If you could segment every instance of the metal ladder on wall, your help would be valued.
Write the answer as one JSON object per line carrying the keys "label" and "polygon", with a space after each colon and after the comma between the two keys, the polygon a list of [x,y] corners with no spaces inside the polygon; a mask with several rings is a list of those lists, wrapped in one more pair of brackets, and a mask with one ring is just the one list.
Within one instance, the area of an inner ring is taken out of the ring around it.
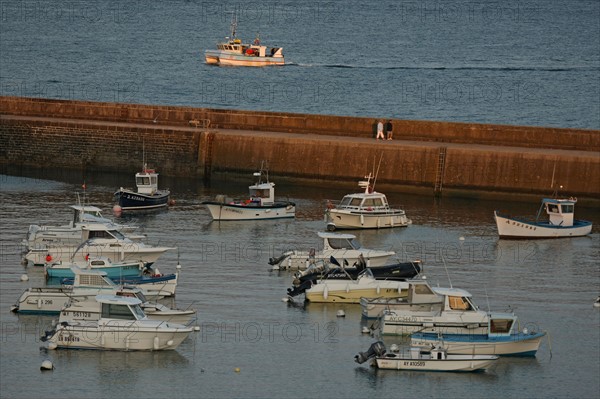
{"label": "metal ladder on wall", "polygon": [[434,190],[434,196],[439,197],[441,194],[443,185],[443,181],[445,166],[447,147],[440,147],[438,157],[438,165],[435,183]]}

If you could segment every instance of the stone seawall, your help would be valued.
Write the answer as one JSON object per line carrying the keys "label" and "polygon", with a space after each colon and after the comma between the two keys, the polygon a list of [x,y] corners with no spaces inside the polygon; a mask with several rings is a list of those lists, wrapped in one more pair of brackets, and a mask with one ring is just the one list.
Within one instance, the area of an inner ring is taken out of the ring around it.
{"label": "stone seawall", "polygon": [[381,162],[377,183],[446,193],[458,190],[474,193],[489,192],[548,194],[553,181],[571,195],[592,198],[600,198],[600,131],[588,130],[393,120],[396,141],[373,141],[373,119],[333,116],[289,114],[127,104],[100,103],[9,97],[0,97],[0,163],[4,164],[129,172],[139,169],[144,147],[146,159],[164,175],[209,177],[216,172],[250,172],[255,170],[262,160],[269,160],[272,169],[280,176],[329,182],[346,181],[352,185]]}

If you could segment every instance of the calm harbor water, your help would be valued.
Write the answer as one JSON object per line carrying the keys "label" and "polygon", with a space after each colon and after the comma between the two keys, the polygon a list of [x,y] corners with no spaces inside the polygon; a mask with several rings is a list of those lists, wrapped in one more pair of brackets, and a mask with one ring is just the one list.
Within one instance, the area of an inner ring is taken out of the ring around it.
{"label": "calm harbor water", "polygon": [[[598,262],[600,211],[579,206],[577,216],[596,223],[592,235],[572,240],[508,241],[497,239],[492,211],[501,208],[523,215],[537,212],[538,203],[442,199],[387,192],[391,203],[404,206],[414,225],[387,231],[356,231],[358,238],[367,247],[396,250],[401,259],[422,259],[430,283],[468,289],[482,309],[515,310],[523,328],[548,331],[550,340],[543,343],[536,358],[503,358],[491,372],[472,374],[379,371],[353,362],[353,355],[368,348],[375,338],[361,333],[360,305],[289,304],[282,301],[293,277],[287,272],[270,273],[267,259],[289,248],[319,247],[316,232],[325,229],[322,212],[324,198],[339,198],[357,187],[330,189],[278,184],[278,195],[291,197],[299,206],[296,220],[216,223],[200,203],[218,194],[244,195],[253,178],[222,178],[207,188],[197,181],[163,178],[161,184],[171,188],[177,204],[165,212],[120,218],[140,225],[149,243],[175,245],[179,250],[166,253],[155,265],[164,273],[173,272],[179,259],[182,275],[175,300],[166,301],[168,305],[197,308],[200,331],[193,334],[175,351],[153,353],[47,350],[38,337],[51,326],[52,316],[14,315],[8,310],[25,288],[45,284],[41,268],[22,265],[19,243],[31,223],[62,223],[70,218],[69,205],[75,202],[75,191],[81,191],[81,175],[72,172],[24,171],[15,175],[0,175],[1,264],[0,275],[0,397],[37,397],[60,398],[99,397],[332,397],[337,398],[398,397],[598,397],[600,364],[600,311],[591,305],[600,293]],[[110,214],[112,194],[116,188],[133,182],[133,175],[97,175],[86,176],[88,200]],[[51,372],[39,372],[44,359],[51,359],[57,369]],[[345,310],[346,318],[335,317],[339,309]],[[27,283],[19,280],[24,273],[31,278]],[[385,337],[388,344],[403,340]]]}

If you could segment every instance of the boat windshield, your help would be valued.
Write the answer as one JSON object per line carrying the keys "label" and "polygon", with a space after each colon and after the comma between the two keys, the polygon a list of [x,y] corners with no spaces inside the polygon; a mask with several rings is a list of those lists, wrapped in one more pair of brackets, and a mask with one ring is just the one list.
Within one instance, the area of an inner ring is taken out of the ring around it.
{"label": "boat windshield", "polygon": [[340,202],[339,207],[358,207],[361,205],[362,199],[363,198],[350,196],[345,196]]}
{"label": "boat windshield", "polygon": [[343,238],[329,238],[328,241],[329,246],[333,249],[356,249],[360,248],[360,245],[354,240],[350,240]]}
{"label": "boat windshield", "polygon": [[148,301],[144,294],[140,291],[138,292],[137,292],[135,296],[142,301],[142,303],[148,302]]}
{"label": "boat windshield", "polygon": [[89,233],[88,238],[91,239],[95,238],[104,239],[110,239],[115,238],[119,240],[125,240],[125,236],[123,234],[116,230],[90,230]]}
{"label": "boat windshield", "polygon": [[110,230],[109,233],[114,237],[120,240],[125,240],[126,237],[120,232],[117,230]]}
{"label": "boat windshield", "polygon": [[150,185],[150,177],[146,176],[138,176],[136,179],[136,183],[138,186],[143,185],[148,186],[146,185]]}
{"label": "boat windshield", "polygon": [[365,207],[381,207],[387,205],[383,202],[382,198],[366,198],[362,206]]}
{"label": "boat windshield", "polygon": [[129,306],[125,305],[118,304],[102,303],[102,317],[105,318],[117,319],[128,320],[136,320],[136,314],[132,312]]}
{"label": "boat windshield", "polygon": [[570,205],[564,204],[562,206],[562,213],[573,213],[574,209],[574,205]]}
{"label": "boat windshield", "polygon": [[130,306],[130,308],[132,312],[135,316],[135,318],[139,320],[144,318],[145,316],[144,312],[143,311],[139,305],[133,305],[135,306]]}
{"label": "boat windshield", "polygon": [[455,310],[473,310],[473,307],[469,300],[465,297],[455,296],[449,296],[448,298],[448,302],[450,309]]}

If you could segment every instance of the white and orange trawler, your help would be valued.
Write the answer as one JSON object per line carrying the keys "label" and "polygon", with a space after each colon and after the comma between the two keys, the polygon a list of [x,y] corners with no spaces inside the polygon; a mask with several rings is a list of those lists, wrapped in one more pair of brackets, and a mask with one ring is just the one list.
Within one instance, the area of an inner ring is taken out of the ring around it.
{"label": "white and orange trawler", "polygon": [[234,14],[231,24],[231,36],[227,37],[225,42],[217,43],[217,49],[213,49],[205,50],[205,59],[207,64],[223,66],[245,66],[256,67],[278,65],[284,65],[285,61],[281,47],[270,47],[262,45],[258,35],[252,44],[244,43],[236,37],[237,22],[237,18]]}

